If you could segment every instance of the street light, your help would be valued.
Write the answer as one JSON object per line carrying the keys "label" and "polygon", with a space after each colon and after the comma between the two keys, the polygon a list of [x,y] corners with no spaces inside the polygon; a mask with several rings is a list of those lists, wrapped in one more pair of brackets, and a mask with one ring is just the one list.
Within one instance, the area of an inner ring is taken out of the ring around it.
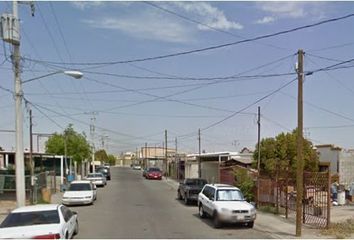
{"label": "street light", "polygon": [[[83,73],[76,71],[58,71],[23,81],[21,81],[20,76],[19,65],[19,61],[14,61],[15,63],[15,93],[16,111],[15,115],[16,121],[16,154],[15,156],[16,162],[15,166],[16,170],[16,191],[17,207],[25,206],[26,199],[25,182],[24,152],[23,145],[23,118],[22,105],[23,95],[22,84],[50,76],[58,74],[64,74],[77,79],[82,78]],[[18,43],[16,50],[15,59],[19,60],[19,45]]]}

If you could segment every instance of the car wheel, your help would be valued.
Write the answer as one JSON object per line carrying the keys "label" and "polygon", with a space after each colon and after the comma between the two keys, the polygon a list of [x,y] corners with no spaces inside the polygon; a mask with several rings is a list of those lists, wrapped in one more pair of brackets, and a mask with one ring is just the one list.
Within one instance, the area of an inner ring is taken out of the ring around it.
{"label": "car wheel", "polygon": [[221,228],[222,225],[218,215],[216,211],[213,216],[213,224],[214,228]]}
{"label": "car wheel", "polygon": [[177,196],[178,200],[182,200],[182,197],[180,191],[178,189],[177,194]]}
{"label": "car wheel", "polygon": [[247,225],[248,228],[253,228],[254,224],[254,221],[250,222],[248,222]]}
{"label": "car wheel", "polygon": [[74,235],[77,235],[79,231],[79,225],[77,219],[76,221],[76,226],[74,231]]}
{"label": "car wheel", "polygon": [[200,204],[199,209],[199,217],[201,218],[205,218],[206,217],[206,213],[204,211],[203,206],[204,205]]}

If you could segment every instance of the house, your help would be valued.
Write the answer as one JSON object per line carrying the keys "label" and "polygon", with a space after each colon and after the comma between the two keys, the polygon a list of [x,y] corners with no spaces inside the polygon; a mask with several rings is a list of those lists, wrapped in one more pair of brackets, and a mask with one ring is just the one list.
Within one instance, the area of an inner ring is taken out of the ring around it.
{"label": "house", "polygon": [[186,178],[198,177],[198,164],[200,159],[201,171],[201,177],[212,183],[223,182],[225,175],[228,175],[227,179],[231,178],[230,177],[230,166],[238,166],[244,168],[250,168],[253,161],[253,152],[245,148],[240,152],[218,152],[197,154],[193,154],[187,155],[187,159],[185,163],[185,174]]}
{"label": "house", "polygon": [[354,149],[343,149],[339,147],[335,146],[331,144],[327,144],[325,145],[317,145],[316,148],[319,155],[320,166],[320,170],[324,171],[329,169],[331,176],[335,176],[337,175],[339,179],[339,183],[344,185],[347,189],[351,183],[354,182]]}

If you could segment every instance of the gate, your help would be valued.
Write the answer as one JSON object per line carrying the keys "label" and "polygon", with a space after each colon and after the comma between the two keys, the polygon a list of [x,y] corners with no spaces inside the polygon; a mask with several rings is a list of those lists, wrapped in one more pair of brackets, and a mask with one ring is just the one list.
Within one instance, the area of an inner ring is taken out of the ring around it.
{"label": "gate", "polygon": [[[303,196],[303,223],[306,224],[311,225],[317,228],[324,228],[329,226],[330,220],[330,207],[331,203],[330,194],[330,177],[329,172],[304,172],[303,177],[304,177],[303,186],[304,191]],[[296,179],[285,177],[287,178],[281,178],[271,179],[265,176],[261,176],[259,179],[259,195],[257,200],[260,205],[269,205],[275,208],[276,213],[280,213],[280,210],[285,211],[286,218],[290,217],[291,218],[295,217],[296,209]]]}
{"label": "gate", "polygon": [[303,210],[303,223],[317,226],[321,228],[328,227],[330,222],[330,206],[331,202],[330,195],[330,177],[329,172],[304,172],[304,187]]}

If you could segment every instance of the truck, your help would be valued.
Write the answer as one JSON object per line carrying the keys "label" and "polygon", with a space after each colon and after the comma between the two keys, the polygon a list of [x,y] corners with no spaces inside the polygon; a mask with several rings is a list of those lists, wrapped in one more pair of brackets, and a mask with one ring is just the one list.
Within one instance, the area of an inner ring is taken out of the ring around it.
{"label": "truck", "polygon": [[191,202],[197,202],[199,193],[207,182],[205,179],[197,178],[187,178],[183,180],[185,181],[180,182],[177,192],[177,198],[184,201],[185,205],[187,205]]}

